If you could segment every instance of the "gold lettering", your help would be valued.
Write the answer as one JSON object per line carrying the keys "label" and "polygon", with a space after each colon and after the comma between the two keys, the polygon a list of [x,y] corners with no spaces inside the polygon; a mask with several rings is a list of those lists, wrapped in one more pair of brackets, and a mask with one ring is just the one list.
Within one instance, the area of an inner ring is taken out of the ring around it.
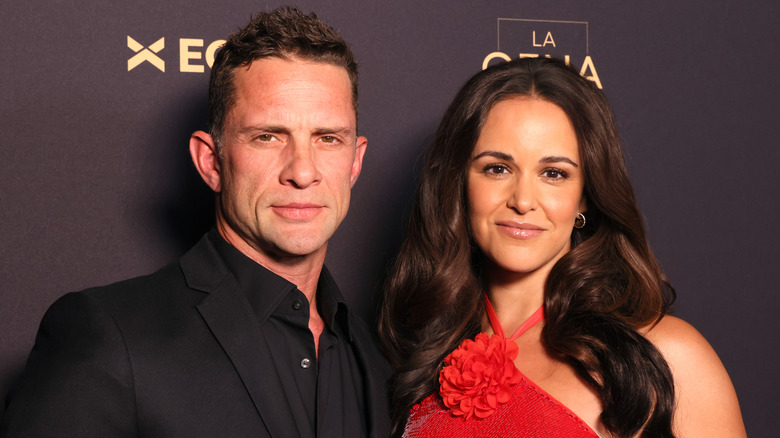
{"label": "gold lettering", "polygon": [[508,55],[502,52],[498,51],[491,53],[487,55],[483,61],[482,68],[482,70],[485,70],[488,66],[491,60],[498,58],[504,59],[506,61],[510,61],[511,59]]}
{"label": "gold lettering", "polygon": [[207,65],[208,65],[210,69],[213,65],[215,56],[215,52],[223,45],[225,44],[226,40],[221,40],[221,39],[213,42],[208,46],[205,53],[205,57]]}
{"label": "gold lettering", "polygon": [[[592,81],[597,85],[599,89],[603,89],[603,88],[593,62],[592,58],[588,54],[584,60],[580,71],[580,75]],[[592,74],[590,76],[586,75],[589,68]]]}
{"label": "gold lettering", "polygon": [[553,47],[556,47],[556,45],[552,35],[551,32],[548,31],[544,41],[543,46],[545,46],[549,43],[551,43]]}
{"label": "gold lettering", "polygon": [[164,37],[158,40],[146,48],[128,35],[127,38],[127,46],[136,53],[133,57],[129,59],[127,69],[131,70],[143,62],[147,61],[163,72],[165,72],[165,62],[155,54],[165,48]]}
{"label": "gold lettering", "polygon": [[532,30],[532,45],[535,47],[544,47],[549,44],[552,44],[553,47],[556,47],[556,45],[553,37],[551,32],[549,31],[547,32],[543,43],[541,44],[537,43],[536,40],[536,32]]}
{"label": "gold lettering", "polygon": [[[599,89],[603,89],[603,87],[597,72],[592,58],[589,55],[585,57],[580,70],[580,75],[596,84]],[[484,58],[482,69],[484,70],[487,68],[490,61],[496,58],[500,58],[509,61],[511,60],[509,56],[502,52],[492,52]],[[536,58],[540,57],[540,54],[532,53],[519,53],[518,55],[520,59],[527,58]],[[567,66],[571,66],[571,55],[564,55],[563,60]],[[553,57],[546,53],[543,57],[550,58]]]}
{"label": "gold lettering", "polygon": [[[571,65],[570,60],[570,55],[564,55],[564,57],[563,59],[566,65],[569,66]],[[552,56],[548,54],[547,54],[543,57],[550,59],[552,58]],[[535,56],[533,57],[539,57],[537,56],[539,55]],[[522,56],[521,57],[522,59]]]}
{"label": "gold lettering", "polygon": [[193,65],[189,63],[189,59],[201,59],[202,55],[201,52],[195,52],[188,50],[192,47],[203,47],[203,39],[180,38],[180,72],[203,73],[204,71],[204,65]]}

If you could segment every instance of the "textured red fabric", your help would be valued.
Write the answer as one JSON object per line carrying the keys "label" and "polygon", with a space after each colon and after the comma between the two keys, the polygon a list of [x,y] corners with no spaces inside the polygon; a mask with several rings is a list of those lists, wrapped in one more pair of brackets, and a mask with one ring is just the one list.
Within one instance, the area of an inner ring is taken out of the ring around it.
{"label": "textured red fabric", "polygon": [[598,438],[597,434],[576,415],[529,379],[515,367],[513,361],[517,355],[517,347],[514,340],[543,319],[543,308],[539,309],[507,339],[489,300],[485,294],[486,309],[495,334],[490,337],[481,332],[474,341],[466,340],[446,360],[440,378],[441,394],[432,394],[413,408],[403,436],[407,438],[453,438],[492,437],[527,438]]}
{"label": "textured red fabric", "polygon": [[439,378],[440,388],[439,392],[445,405],[451,409],[454,415],[460,415],[468,419],[473,416],[484,418],[494,413],[499,405],[511,399],[512,387],[521,379],[522,375],[513,363],[518,353],[517,344],[498,335],[489,336],[484,333],[479,333],[474,340],[466,340],[444,360],[444,365]]}
{"label": "textured red fabric", "polygon": [[514,385],[511,399],[507,403],[499,405],[495,413],[486,418],[480,419],[473,417],[467,420],[460,416],[455,416],[444,404],[438,394],[433,394],[414,407],[411,414],[404,433],[405,438],[463,438],[470,437],[549,438],[598,438],[597,434],[584,422],[572,412],[523,375],[519,383]]}

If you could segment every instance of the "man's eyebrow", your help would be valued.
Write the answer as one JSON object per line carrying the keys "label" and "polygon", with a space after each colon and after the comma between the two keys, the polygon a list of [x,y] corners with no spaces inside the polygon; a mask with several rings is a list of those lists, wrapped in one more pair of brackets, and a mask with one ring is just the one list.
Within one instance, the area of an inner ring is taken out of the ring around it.
{"label": "man's eyebrow", "polygon": [[325,127],[317,128],[313,130],[313,134],[317,135],[338,134],[344,136],[348,136],[352,135],[353,131],[350,127],[345,126],[341,127]]}
{"label": "man's eyebrow", "polygon": [[246,125],[238,129],[239,133],[243,134],[261,132],[278,133],[287,132],[289,129],[282,126],[274,125]]}
{"label": "man's eyebrow", "polygon": [[[289,128],[279,125],[248,125],[250,126],[245,126],[239,129],[239,133],[244,134],[250,134],[258,132],[279,133],[285,133],[290,131]],[[353,131],[350,127],[344,126],[342,127],[325,127],[315,128],[312,132],[313,135],[319,135],[336,134],[346,136],[352,135]]]}

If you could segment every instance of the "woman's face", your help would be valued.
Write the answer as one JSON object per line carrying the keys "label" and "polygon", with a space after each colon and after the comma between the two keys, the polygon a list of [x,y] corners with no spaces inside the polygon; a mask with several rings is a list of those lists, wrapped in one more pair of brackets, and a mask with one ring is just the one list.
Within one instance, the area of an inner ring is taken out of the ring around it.
{"label": "woman's face", "polygon": [[570,239],[576,214],[586,210],[583,196],[584,178],[576,134],[568,117],[559,106],[544,100],[527,97],[514,97],[499,102],[489,112],[475,146],[467,173],[467,192],[471,230],[478,245],[488,260],[503,270],[526,274],[538,273],[546,277],[552,267],[570,248]]}

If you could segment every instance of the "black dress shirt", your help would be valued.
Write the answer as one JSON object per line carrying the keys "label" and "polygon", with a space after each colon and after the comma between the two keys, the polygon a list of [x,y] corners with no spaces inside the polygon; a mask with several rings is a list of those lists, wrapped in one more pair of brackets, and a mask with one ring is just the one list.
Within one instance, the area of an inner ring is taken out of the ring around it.
{"label": "black dress shirt", "polygon": [[317,285],[317,307],[326,325],[319,338],[319,359],[315,348],[313,336],[308,327],[310,309],[308,300],[296,286],[268,270],[247,257],[212,231],[209,236],[228,267],[232,271],[264,331],[269,334],[271,351],[278,375],[273,377],[273,370],[268,370],[269,378],[280,378],[287,398],[278,402],[289,404],[302,437],[358,437],[367,435],[367,414],[364,401],[364,385],[361,371],[356,358],[350,330],[347,307],[333,279],[324,266]]}

